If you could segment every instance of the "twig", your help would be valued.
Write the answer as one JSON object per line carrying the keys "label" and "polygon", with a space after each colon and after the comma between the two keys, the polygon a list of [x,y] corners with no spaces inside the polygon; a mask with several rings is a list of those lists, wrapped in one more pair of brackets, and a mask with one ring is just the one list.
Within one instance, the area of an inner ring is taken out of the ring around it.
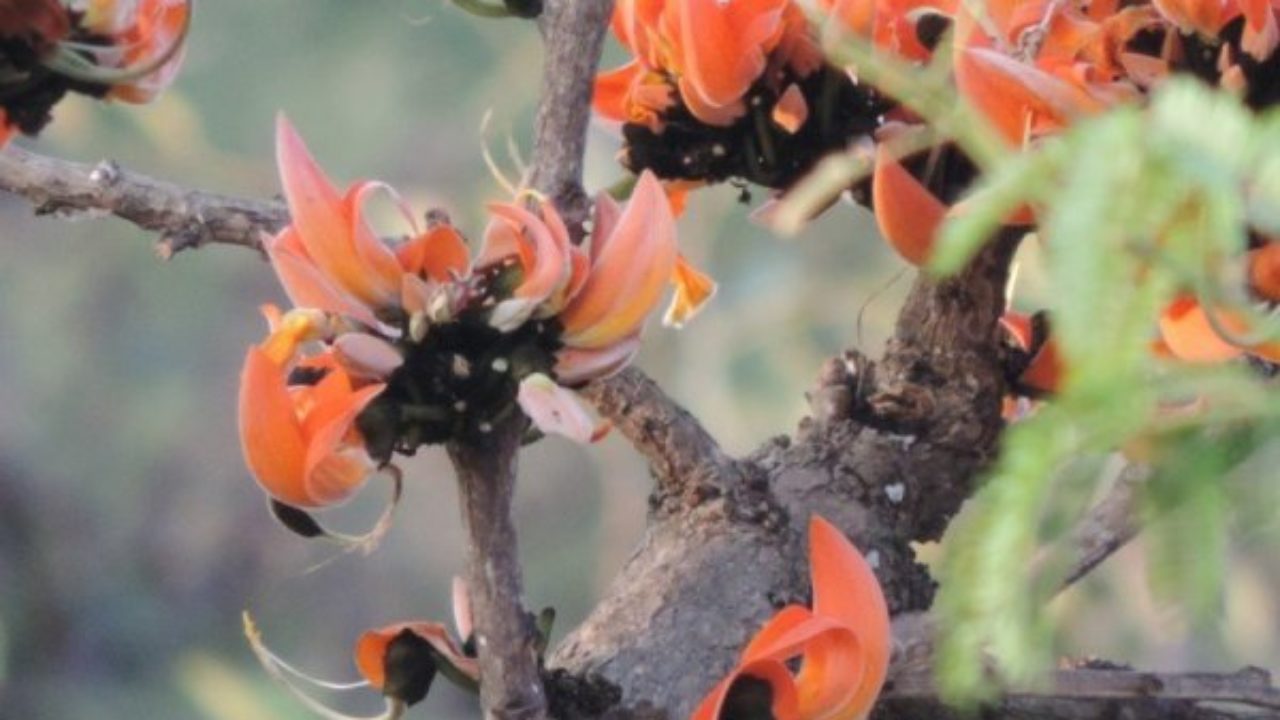
{"label": "twig", "polygon": [[[1059,700],[1123,700],[1234,703],[1280,711],[1280,691],[1273,686],[1270,673],[1252,666],[1233,673],[1159,673],[1110,668],[1102,669],[1083,667],[1054,671],[1041,688],[1007,690],[1003,695],[1007,699],[1036,698]],[[932,673],[926,670],[897,675],[885,698],[936,698],[937,692]]]}
{"label": "twig", "polygon": [[108,160],[94,166],[45,157],[11,147],[0,152],[0,189],[25,198],[35,206],[37,214],[74,218],[92,218],[108,213],[162,236],[157,250],[165,257],[182,250],[213,243],[260,249],[260,237],[263,232],[275,232],[289,221],[283,203],[257,201],[195,191],[129,171]]}
{"label": "twig", "polygon": [[1136,506],[1140,489],[1150,475],[1150,467],[1133,463],[1122,470],[1106,496],[1093,507],[1075,527],[1070,536],[1070,542],[1075,551],[1075,556],[1059,588],[1059,593],[1078,581],[1135,537],[1140,530],[1136,515]]}
{"label": "twig", "polygon": [[515,486],[517,454],[525,427],[524,418],[515,412],[504,422],[497,424],[489,434],[471,442],[450,442],[447,450],[456,470],[464,521],[468,535],[467,574],[481,670],[481,702],[488,720],[535,720],[546,716],[546,695],[538,675],[537,638],[535,627],[522,605],[522,574],[511,510]]}

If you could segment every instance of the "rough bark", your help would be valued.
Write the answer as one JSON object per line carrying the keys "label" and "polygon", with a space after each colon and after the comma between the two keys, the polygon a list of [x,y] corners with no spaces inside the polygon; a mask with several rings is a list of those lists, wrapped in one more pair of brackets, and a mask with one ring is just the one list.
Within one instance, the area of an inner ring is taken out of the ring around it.
{"label": "rough bark", "polygon": [[467,538],[467,578],[481,672],[481,701],[486,717],[495,720],[531,720],[546,716],[546,696],[539,678],[538,637],[534,622],[522,606],[522,575],[512,511],[517,469],[517,456],[525,426],[523,418],[516,414],[494,427],[492,432],[471,442],[451,442],[447,448],[455,469]]}

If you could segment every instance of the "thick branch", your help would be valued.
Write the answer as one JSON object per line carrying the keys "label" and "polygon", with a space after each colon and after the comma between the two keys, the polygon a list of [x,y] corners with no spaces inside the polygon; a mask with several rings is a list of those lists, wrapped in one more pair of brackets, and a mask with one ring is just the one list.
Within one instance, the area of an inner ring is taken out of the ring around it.
{"label": "thick branch", "polygon": [[254,201],[195,191],[124,170],[110,160],[93,166],[47,158],[11,147],[0,152],[0,189],[23,197],[35,206],[37,214],[50,214],[67,217],[94,217],[109,213],[160,235],[162,255],[211,243],[229,244],[258,249],[262,232],[275,232],[289,222],[287,212],[282,203]]}
{"label": "thick branch", "polygon": [[531,619],[522,606],[522,574],[511,510],[516,478],[516,460],[525,424],[518,412],[484,436],[467,442],[451,442],[447,450],[456,470],[464,521],[468,537],[467,576],[481,669],[481,702],[488,720],[530,720],[546,717],[546,697],[538,675],[537,635]]}
{"label": "thick branch", "polygon": [[652,500],[655,510],[665,513],[695,506],[742,485],[745,470],[741,463],[727,456],[716,441],[690,413],[674,401],[651,379],[637,368],[628,368],[614,377],[588,385],[582,392],[648,460],[657,484]]}

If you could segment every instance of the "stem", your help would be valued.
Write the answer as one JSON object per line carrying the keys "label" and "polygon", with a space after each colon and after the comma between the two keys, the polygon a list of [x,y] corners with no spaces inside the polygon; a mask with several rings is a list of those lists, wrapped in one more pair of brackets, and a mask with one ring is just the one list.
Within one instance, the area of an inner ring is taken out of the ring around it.
{"label": "stem", "polygon": [[535,632],[531,618],[522,607],[522,574],[512,513],[518,451],[526,420],[518,413],[512,413],[508,418],[495,424],[492,432],[469,442],[453,441],[446,447],[457,474],[461,507],[468,540],[467,575],[481,670],[481,702],[487,720],[532,720],[546,717],[546,698],[539,674]]}

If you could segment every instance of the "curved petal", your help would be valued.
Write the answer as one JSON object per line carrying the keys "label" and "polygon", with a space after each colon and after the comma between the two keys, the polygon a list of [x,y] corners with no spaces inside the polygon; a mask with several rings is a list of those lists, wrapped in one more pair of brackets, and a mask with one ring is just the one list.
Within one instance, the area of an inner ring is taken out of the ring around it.
{"label": "curved petal", "polygon": [[615,374],[627,366],[639,351],[641,342],[638,334],[599,349],[562,348],[556,355],[555,373],[557,381],[569,387],[575,387],[595,379],[605,378]]}
{"label": "curved petal", "polygon": [[377,321],[369,307],[351,297],[333,283],[329,277],[319,269],[307,254],[295,229],[289,226],[277,236],[264,240],[264,248],[282,286],[294,307],[319,309],[352,318],[368,325],[376,325]]}
{"label": "curved petal", "polygon": [[396,347],[379,337],[361,332],[347,332],[335,338],[332,345],[336,358],[347,371],[356,377],[368,380],[384,380],[403,364],[405,358]]}
{"label": "curved petal", "polygon": [[[691,111],[704,122],[723,125],[741,113],[743,97],[768,64],[766,54],[781,36],[785,0],[738,0],[726,3],[719,0],[687,0],[682,2],[668,4],[664,18],[672,23],[670,35],[675,47],[682,92]],[[703,117],[699,111],[716,113],[710,117]]]}
{"label": "curved petal", "polygon": [[506,222],[515,232],[529,238],[532,251],[532,263],[525,266],[524,277],[514,291],[514,297],[540,303],[562,287],[569,277],[572,268],[568,258],[569,244],[567,232],[555,211],[549,205],[543,208],[547,218],[547,222],[517,204],[491,204],[489,208],[494,217]]}
{"label": "curved petal", "polygon": [[810,559],[813,589],[813,610],[816,616],[835,619],[856,632],[866,664],[864,675],[854,700],[859,707],[869,708],[879,693],[886,676],[892,647],[889,612],[880,584],[867,561],[840,531],[820,516],[814,515],[810,521]]}
{"label": "curved petal", "polygon": [[661,185],[651,172],[647,171],[641,175],[631,199],[606,241],[581,291],[577,293],[560,314],[564,332],[562,339],[568,347],[595,349],[604,347],[636,333],[659,299],[674,268],[677,254],[675,222]]}
{"label": "curved petal", "polygon": [[259,347],[248,350],[241,375],[238,403],[238,421],[241,446],[245,461],[255,479],[268,494],[287,504],[301,506],[311,505],[303,482],[307,448],[294,409],[294,403],[287,390],[284,367],[273,362]]}
{"label": "curved petal", "polygon": [[1201,364],[1211,364],[1235,359],[1245,354],[1242,349],[1225,341],[1214,329],[1206,316],[1203,308],[1197,300],[1191,297],[1180,297],[1165,308],[1160,318],[1159,327],[1164,346],[1175,357],[1185,362]]}
{"label": "curved petal", "polygon": [[396,250],[396,254],[403,271],[420,275],[424,274],[433,281],[445,282],[466,274],[470,265],[470,254],[466,243],[462,236],[451,224],[443,223],[431,228],[417,237],[399,246]]}
{"label": "curved petal", "polygon": [[777,612],[752,639],[742,653],[743,662],[749,661],[776,655],[779,641],[789,635],[797,628],[810,621],[814,616],[809,609],[799,605],[788,605]]}
{"label": "curved petal", "polygon": [[573,392],[564,388],[544,374],[534,373],[523,379],[519,386],[517,401],[524,412],[542,432],[550,434],[555,433],[584,444],[598,441],[608,432],[609,424],[594,419]]}
{"label": "curved petal", "polygon": [[957,87],[963,97],[975,106],[1011,144],[1020,145],[1025,141],[1031,122],[1048,123],[1052,126],[1064,125],[1071,117],[1101,108],[1101,104],[1082,90],[1033,65],[1021,62],[998,51],[981,47],[967,47],[957,49],[954,66],[954,74]]}
{"label": "curved petal", "polygon": [[356,202],[341,196],[311,155],[299,135],[282,114],[277,121],[277,159],[282,185],[293,223],[301,243],[318,268],[337,285],[360,301],[374,308],[394,304],[399,286],[398,277],[393,286],[386,285],[385,279],[369,267],[367,261],[356,248],[355,218],[351,215]]}
{"label": "curved petal", "polygon": [[872,184],[872,205],[875,218],[882,235],[901,256],[913,265],[920,266],[926,263],[931,255],[937,231],[947,211],[947,207],[902,166],[889,149],[880,144],[877,148]]}
{"label": "curved petal", "polygon": [[374,181],[362,181],[349,188],[344,198],[345,212],[349,219],[352,241],[356,256],[361,263],[372,284],[376,286],[380,295],[392,297],[399,285],[403,269],[395,251],[380,239],[372,230],[364,218],[364,206],[375,192],[381,191],[389,195],[414,232],[418,232],[417,224],[406,203],[395,190],[385,183]]}
{"label": "curved petal", "polygon": [[308,444],[304,471],[305,475],[304,484],[309,500],[305,507],[329,506],[346,500],[361,486],[375,467],[362,446],[339,447],[350,433],[356,416],[386,387],[382,384],[367,386],[349,395],[338,412],[312,436],[307,438]]}

